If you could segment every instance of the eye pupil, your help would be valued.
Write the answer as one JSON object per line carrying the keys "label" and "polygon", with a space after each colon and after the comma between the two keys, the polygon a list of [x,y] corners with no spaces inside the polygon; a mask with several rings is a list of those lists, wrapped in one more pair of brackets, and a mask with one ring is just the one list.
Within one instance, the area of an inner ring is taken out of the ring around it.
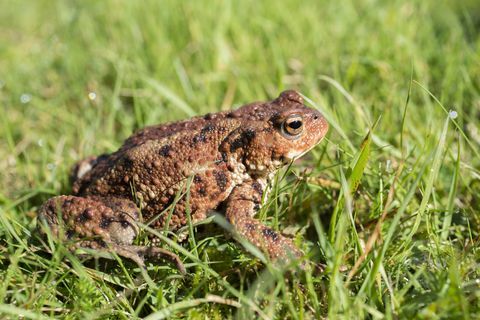
{"label": "eye pupil", "polygon": [[291,122],[287,125],[291,128],[294,129],[298,129],[302,126],[302,122],[299,120],[295,120]]}

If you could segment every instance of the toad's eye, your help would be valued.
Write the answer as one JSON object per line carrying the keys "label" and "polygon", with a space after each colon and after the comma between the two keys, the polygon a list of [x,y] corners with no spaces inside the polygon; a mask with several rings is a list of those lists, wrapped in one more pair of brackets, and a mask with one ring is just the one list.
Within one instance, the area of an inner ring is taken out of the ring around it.
{"label": "toad's eye", "polygon": [[284,121],[283,126],[283,131],[287,134],[291,136],[298,136],[303,130],[303,120],[301,116],[297,115],[291,115]]}

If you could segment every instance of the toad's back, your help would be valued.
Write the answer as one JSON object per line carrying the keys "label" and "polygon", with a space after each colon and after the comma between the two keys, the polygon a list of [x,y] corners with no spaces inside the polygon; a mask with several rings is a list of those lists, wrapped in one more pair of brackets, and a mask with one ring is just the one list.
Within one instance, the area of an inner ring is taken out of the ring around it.
{"label": "toad's back", "polygon": [[[238,129],[242,122],[233,117],[226,117],[225,112],[172,124],[148,127],[131,136],[117,152],[87,160],[92,169],[74,182],[73,190],[76,195],[85,196],[93,195],[125,197],[136,201],[141,207],[145,218],[149,219],[165,210],[174,200],[180,189],[185,186],[189,177],[193,178],[191,192],[190,210],[195,213],[195,219],[204,218],[206,211],[214,209],[228,196],[228,192],[233,187],[230,174],[239,169],[228,165],[228,153],[222,152],[221,146],[231,133]],[[186,223],[183,200],[176,204],[175,212],[170,220],[170,228],[173,229]],[[154,227],[163,227],[164,221],[160,216]]]}

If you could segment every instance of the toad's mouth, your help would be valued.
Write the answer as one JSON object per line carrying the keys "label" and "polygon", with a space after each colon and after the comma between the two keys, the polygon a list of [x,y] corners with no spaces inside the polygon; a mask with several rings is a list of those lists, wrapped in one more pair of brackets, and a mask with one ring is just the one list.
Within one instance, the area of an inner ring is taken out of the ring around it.
{"label": "toad's mouth", "polygon": [[288,162],[292,162],[296,160],[304,155],[314,148],[318,143],[317,143],[315,144],[314,144],[308,148],[303,150],[295,150],[291,151],[285,156],[285,160],[288,160]]}
{"label": "toad's mouth", "polygon": [[262,176],[266,175],[271,172],[273,172],[285,166],[290,164],[307,153],[315,147],[318,143],[313,145],[306,149],[298,150],[292,150],[287,153],[279,158],[274,159],[269,162],[265,163],[250,163],[245,166],[250,174],[254,174],[258,176]]}

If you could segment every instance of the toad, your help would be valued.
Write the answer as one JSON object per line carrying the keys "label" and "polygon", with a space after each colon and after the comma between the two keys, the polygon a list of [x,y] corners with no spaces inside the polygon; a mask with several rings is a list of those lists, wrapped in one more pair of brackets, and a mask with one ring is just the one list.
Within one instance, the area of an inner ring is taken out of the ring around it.
{"label": "toad", "polygon": [[[253,217],[266,199],[271,179],[277,170],[299,158],[319,143],[327,133],[328,125],[325,119],[318,111],[305,106],[302,96],[294,90],[283,92],[273,101],[252,103],[231,111],[209,114],[187,120],[147,127],[131,135],[116,152],[88,158],[78,163],[73,170],[72,195],[56,196],[46,201],[39,210],[38,216],[43,234],[47,230],[55,237],[71,241],[76,248],[86,248],[111,252],[130,259],[143,266],[144,258],[161,257],[171,259],[182,272],[183,266],[178,256],[158,246],[139,246],[133,244],[139,233],[139,223],[145,224],[154,229],[175,231],[190,222],[195,223],[204,219],[214,210],[222,210],[234,233],[254,245],[274,261],[301,257],[302,253],[290,240]],[[183,192],[188,184],[188,192]]]}

